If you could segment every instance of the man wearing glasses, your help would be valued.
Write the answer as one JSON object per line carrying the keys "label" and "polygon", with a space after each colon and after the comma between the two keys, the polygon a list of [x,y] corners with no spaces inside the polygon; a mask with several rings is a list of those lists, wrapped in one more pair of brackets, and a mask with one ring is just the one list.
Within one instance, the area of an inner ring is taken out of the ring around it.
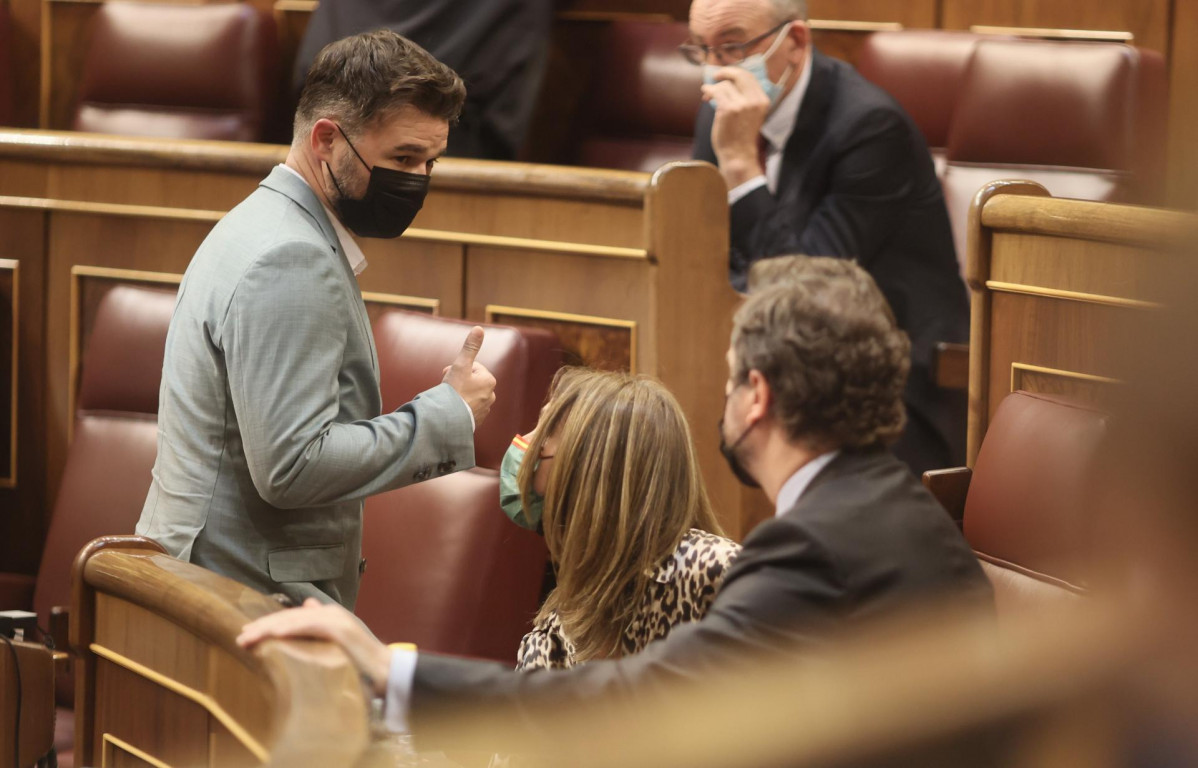
{"label": "man wearing glasses", "polygon": [[822,55],[812,47],[804,0],[694,0],[690,13],[690,40],[680,48],[686,59],[704,68],[703,105],[696,123],[694,157],[717,164],[728,185],[731,214],[730,276],[735,287],[744,291],[749,267],[757,260],[791,252],[856,259],[874,278],[912,341],[912,371],[904,396],[909,425],[893,452],[917,473],[964,462],[965,393],[939,389],[931,376],[936,342],[964,342],[968,336],[968,309],[943,196],[926,144],[912,121],[887,94],[858,75],[848,64]]}

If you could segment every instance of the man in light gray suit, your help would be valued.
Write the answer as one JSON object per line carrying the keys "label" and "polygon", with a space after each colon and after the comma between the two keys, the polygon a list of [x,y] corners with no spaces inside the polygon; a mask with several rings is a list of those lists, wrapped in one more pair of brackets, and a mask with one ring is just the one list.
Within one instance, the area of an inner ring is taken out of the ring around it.
{"label": "man in light gray suit", "polygon": [[167,338],[160,398],[157,461],[137,532],[157,540],[168,552],[266,592],[281,592],[297,600],[312,597],[353,608],[361,575],[362,500],[367,496],[474,465],[473,427],[486,416],[494,400],[494,377],[474,359],[484,335],[474,327],[441,383],[392,413],[381,414],[377,354],[356,276],[366,262],[352,236],[397,237],[422,206],[432,166],[446,147],[449,125],[459,114],[466,92],[458,76],[418,46],[392,32],[380,30],[327,45],[314,63],[296,113],[292,146],[284,165],[276,167],[259,188],[218,223],[195,255],[183,279]]}

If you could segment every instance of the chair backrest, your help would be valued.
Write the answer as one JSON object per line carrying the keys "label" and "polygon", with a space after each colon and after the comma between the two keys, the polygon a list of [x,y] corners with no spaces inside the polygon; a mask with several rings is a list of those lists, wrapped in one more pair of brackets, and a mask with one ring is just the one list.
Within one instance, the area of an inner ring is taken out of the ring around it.
{"label": "chair backrest", "polygon": [[[43,624],[53,607],[69,605],[71,595],[71,564],[77,552],[88,542],[100,536],[133,532],[149,487],[157,445],[157,405],[166,335],[176,296],[174,289],[146,288],[123,285],[112,288],[101,298],[83,356],[73,441],[69,447],[57,498],[52,512],[34,592],[33,606]],[[72,692],[69,679],[56,681],[60,701],[69,700]]]}
{"label": "chair backrest", "polygon": [[563,361],[561,344],[554,334],[544,329],[475,323],[395,309],[383,312],[373,323],[380,368],[380,381],[384,412],[394,410],[420,393],[437,385],[443,378],[443,369],[457,356],[471,326],[482,325],[487,333],[476,361],[487,367],[496,377],[496,406],[475,433],[476,466],[497,470],[514,435],[531,431],[535,425],[550,382]]}
{"label": "chair backrest", "polygon": [[508,520],[499,506],[498,472],[485,469],[473,469],[369,498],[365,504],[363,550],[368,564],[361,583],[356,613],[384,642],[412,642],[427,650],[499,660],[514,665],[519,640],[530,628],[539,603],[547,556],[544,541],[538,534],[521,529]]}
{"label": "chair backrest", "polygon": [[1017,390],[1003,400],[990,424],[974,467],[964,511],[963,530],[994,585],[1000,612],[1032,603],[1038,603],[1063,595],[1081,594],[1087,585],[1096,536],[1090,492],[1097,484],[1097,460],[1108,421],[1105,413],[1074,401]]}
{"label": "chair backrest", "polygon": [[652,172],[667,162],[690,159],[696,113],[701,105],[702,69],[687,62],[676,49],[689,35],[686,23],[662,23],[635,21],[614,21],[607,28],[597,51],[598,59],[594,89],[587,100],[583,132],[579,139],[577,163],[584,166]]}
{"label": "chair backrest", "polygon": [[111,1],[103,3],[96,14],[84,60],[84,74],[79,88],[73,125],[76,130],[129,135],[248,141],[263,140],[277,89],[277,43],[273,17],[248,3],[190,5]]}
{"label": "chair backrest", "polygon": [[860,74],[888,92],[912,118],[921,131],[933,156],[938,176],[943,174],[946,150],[954,112],[974,49],[983,36],[969,32],[941,30],[898,30],[876,32],[868,37],[862,47],[857,64]]}
{"label": "chair backrest", "polygon": [[970,203],[978,190],[988,182],[1004,178],[1029,179],[1043,184],[1054,196],[1101,201],[1155,203],[1159,190],[1163,162],[1166,73],[1160,54],[1121,44],[1014,40],[979,41],[967,68],[949,133],[943,184],[959,256],[964,259],[966,222]]}
{"label": "chair backrest", "polygon": [[[31,766],[48,754],[53,744],[55,718],[54,707],[54,664],[50,650],[42,644],[12,641],[11,649],[4,643],[0,643],[0,759],[8,766],[14,753],[14,739],[19,745],[19,766]],[[18,703],[20,708],[20,732],[14,732]],[[19,690],[17,686],[17,670],[19,670]]]}
{"label": "chair backrest", "polygon": [[[477,468],[369,498],[365,506],[363,554],[367,562],[355,612],[382,640],[415,642],[426,649],[514,662],[519,639],[528,630],[538,604],[547,556],[542,538],[511,523],[499,508],[498,468],[514,434],[532,430],[553,375],[562,363],[562,348],[556,336],[542,329],[484,325],[487,334],[477,359],[497,377],[497,405],[475,434]],[[442,380],[442,368],[454,359],[473,323],[390,309],[374,322],[384,409],[393,409]]]}

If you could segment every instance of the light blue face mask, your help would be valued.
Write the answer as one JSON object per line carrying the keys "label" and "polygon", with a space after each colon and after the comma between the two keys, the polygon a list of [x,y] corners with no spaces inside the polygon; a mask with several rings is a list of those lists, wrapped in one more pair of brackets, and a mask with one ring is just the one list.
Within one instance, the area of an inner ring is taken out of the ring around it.
{"label": "light blue face mask", "polygon": [[[736,65],[752,74],[762,88],[770,102],[771,109],[775,106],[781,94],[783,85],[789,77],[792,71],[792,66],[788,66],[777,83],[773,81],[768,77],[767,61],[775,53],[790,30],[792,24],[788,23],[780,29],[774,41],[765,52],[751,55]],[[722,67],[718,65],[705,64],[703,68],[704,84],[711,85],[717,82],[716,74]],[[715,100],[710,103],[715,107]]]}
{"label": "light blue face mask", "polygon": [[544,499],[542,495],[530,489],[529,498],[529,506],[525,509],[518,482],[518,475],[529,444],[523,437],[518,435],[513,440],[502,461],[499,474],[500,492],[500,504],[506,515],[515,523],[523,528],[534,531],[540,531]]}

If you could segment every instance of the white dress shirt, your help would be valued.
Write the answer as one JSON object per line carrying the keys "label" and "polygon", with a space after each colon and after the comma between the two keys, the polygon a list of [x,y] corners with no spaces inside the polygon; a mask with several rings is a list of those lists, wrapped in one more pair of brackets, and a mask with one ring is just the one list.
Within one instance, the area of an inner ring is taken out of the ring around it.
{"label": "white dress shirt", "polygon": [[812,53],[809,45],[799,80],[789,93],[782,98],[767,117],[762,127],[761,134],[766,140],[767,146],[765,168],[765,173],[747,181],[732,189],[728,194],[729,205],[733,204],[760,186],[766,185],[772,194],[776,191],[780,175],[784,149],[794,129],[801,106],[810,83],[812,68]]}
{"label": "white dress shirt", "polygon": [[[396,649],[392,653],[388,676],[384,715],[384,724],[387,729],[399,733],[409,732],[408,718],[412,688],[418,652],[410,649]],[[840,451],[833,451],[821,455],[805,464],[788,479],[779,492],[776,502],[776,516],[780,516],[793,507],[815,477],[838,455]]]}

